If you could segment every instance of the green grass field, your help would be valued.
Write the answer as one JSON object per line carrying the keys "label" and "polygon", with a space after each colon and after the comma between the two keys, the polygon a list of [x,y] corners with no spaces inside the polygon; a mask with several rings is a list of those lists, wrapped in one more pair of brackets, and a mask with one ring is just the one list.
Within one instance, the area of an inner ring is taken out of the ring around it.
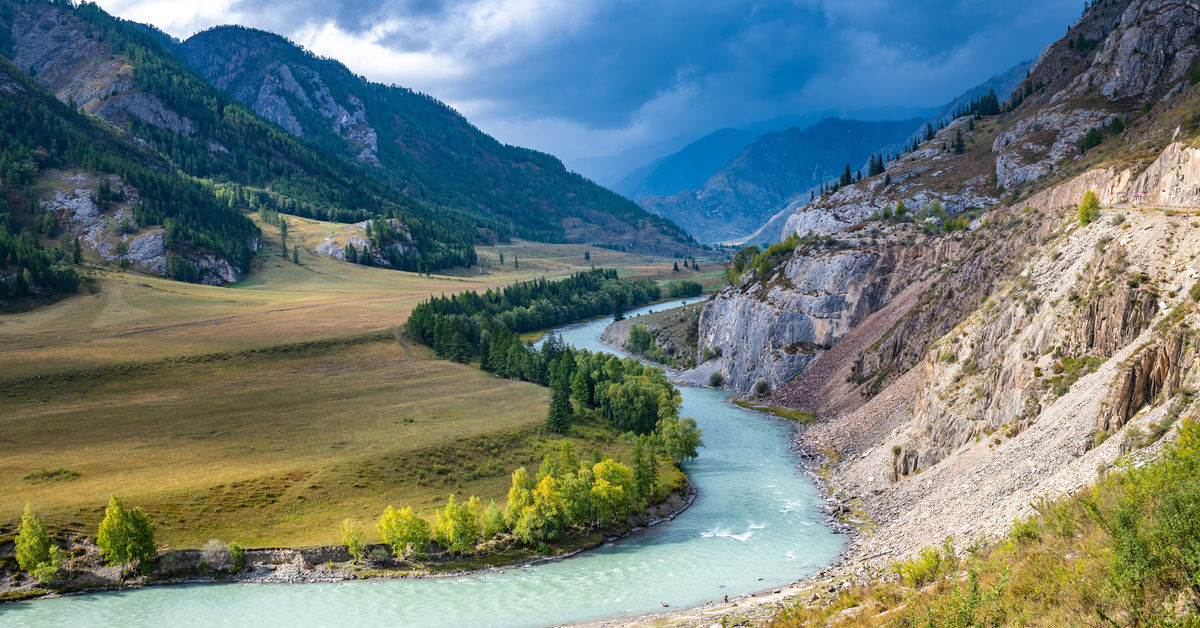
{"label": "green grass field", "polygon": [[[337,226],[289,216],[289,243],[301,246],[300,265],[279,258],[279,231],[263,225],[265,246],[249,279],[226,288],[184,284],[96,265],[87,270],[93,288],[38,309],[0,315],[0,481],[9,493],[0,505],[0,530],[11,532],[28,501],[56,528],[93,535],[110,492],[147,509],[157,524],[159,543],[194,548],[212,537],[253,547],[329,544],[338,541],[337,525],[347,516],[363,522],[373,540],[373,522],[386,505],[411,505],[428,516],[452,493],[503,503],[513,468],[536,465],[562,438],[542,435],[548,391],[530,384],[496,378],[473,367],[436,360],[427,349],[391,336],[415,305],[432,294],[498,286],[523,278],[560,276],[595,265],[615,266],[635,275],[674,276],[670,260],[637,257],[588,246],[520,243],[482,249],[483,268],[432,277],[355,265],[308,253]],[[589,421],[568,434],[583,457],[594,448],[609,456],[628,457],[612,428]],[[79,474],[41,477],[61,468]]]}

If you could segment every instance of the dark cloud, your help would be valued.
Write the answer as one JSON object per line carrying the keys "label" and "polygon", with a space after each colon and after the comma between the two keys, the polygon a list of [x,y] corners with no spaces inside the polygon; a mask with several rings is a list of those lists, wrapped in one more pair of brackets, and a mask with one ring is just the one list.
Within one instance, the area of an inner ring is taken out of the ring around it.
{"label": "dark cloud", "polygon": [[[1080,12],[1079,0],[807,0],[752,2],[741,0],[572,0],[568,2],[524,0],[280,0],[268,3],[251,0],[231,0],[227,11],[216,18],[281,32],[325,55],[340,58],[372,79],[409,85],[460,106],[487,130],[497,130],[504,140],[578,154],[620,146],[569,146],[589,139],[603,145],[642,142],[814,109],[904,105],[932,106],[1036,53],[1061,34]],[[128,18],[138,19],[135,6],[148,0],[109,0],[130,7]],[[341,34],[335,43],[313,38],[333,27]]]}

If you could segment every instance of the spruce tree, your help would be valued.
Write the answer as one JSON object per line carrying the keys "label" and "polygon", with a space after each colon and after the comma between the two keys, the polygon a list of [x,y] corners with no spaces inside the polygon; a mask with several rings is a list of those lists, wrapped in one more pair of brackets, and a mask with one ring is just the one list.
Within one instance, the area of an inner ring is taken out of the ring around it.
{"label": "spruce tree", "polygon": [[550,430],[561,433],[568,428],[573,411],[570,400],[570,358],[569,354],[564,354],[562,358],[554,360],[550,367],[551,400],[549,405],[546,424]]}

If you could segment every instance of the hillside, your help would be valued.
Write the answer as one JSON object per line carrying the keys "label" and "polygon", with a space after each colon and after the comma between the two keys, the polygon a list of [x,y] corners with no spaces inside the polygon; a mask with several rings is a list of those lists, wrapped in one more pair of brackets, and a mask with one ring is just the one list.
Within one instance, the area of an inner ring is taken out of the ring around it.
{"label": "hillside", "polygon": [[[834,490],[872,531],[857,538],[850,567],[860,577],[951,536],[960,547],[1004,531],[1040,497],[1056,498],[1084,488],[1125,455],[1173,436],[1177,418],[1192,412],[1200,370],[1192,349],[1198,317],[1197,221],[1192,214],[1154,208],[1200,208],[1200,82],[1197,61],[1200,10],[1182,3],[1130,0],[1092,5],[1062,40],[1048,46],[1000,114],[962,117],[887,166],[887,171],[795,208],[781,235],[789,238],[763,252],[753,248],[735,257],[731,284],[706,305],[699,322],[699,350],[715,355],[688,376],[703,383],[714,370],[737,389],[749,392],[760,379],[772,391],[761,403],[814,412],[823,422],[805,432],[802,442],[826,460]],[[1104,208],[1082,217],[1076,208],[1087,191],[1096,192]]]}
{"label": "hillside", "polygon": [[639,199],[649,196],[663,196],[672,195],[682,190],[697,188],[757,138],[754,132],[737,129],[719,129],[693,142],[678,151],[635,170],[614,185],[613,189],[631,199]]}
{"label": "hillside", "polygon": [[921,120],[869,122],[828,118],[804,129],[792,128],[764,135],[754,141],[697,189],[680,192],[672,196],[643,198],[638,202],[650,211],[685,225],[698,240],[709,242],[728,241],[749,235],[782,207],[800,197],[805,197],[822,183],[838,176],[848,164],[853,169],[860,169],[871,156],[900,144],[921,124]]}
{"label": "hillside", "polygon": [[213,284],[246,272],[260,233],[250,220],[230,208],[206,186],[164,173],[169,164],[162,156],[119,135],[112,128],[59,102],[7,60],[0,58],[0,132],[6,140],[0,154],[0,171],[5,189],[0,208],[0,297],[46,297],[55,292],[72,293],[80,282],[77,270],[85,247],[104,258],[131,260],[144,271]]}
{"label": "hillside", "polygon": [[[632,250],[668,253],[690,250],[686,234],[612,193],[566,172],[553,157],[498,144],[435,100],[406,90],[369,84],[334,62],[316,59],[276,37],[243,29],[226,29],[265,38],[322,68],[332,68],[330,82],[338,86],[354,83],[367,103],[382,103],[372,114],[392,121],[383,137],[421,139],[407,149],[387,140],[360,160],[346,152],[353,133],[368,133],[360,124],[352,133],[342,119],[322,135],[326,120],[315,109],[302,116],[314,129],[302,138],[287,132],[208,83],[171,54],[182,50],[175,41],[148,27],[112,18],[93,4],[7,1],[0,3],[0,53],[59,100],[108,123],[115,132],[144,148],[132,157],[147,168],[189,176],[219,200],[200,201],[243,212],[266,211],[351,223],[386,218],[391,231],[378,240],[374,258],[400,270],[423,271],[474,265],[476,245],[503,242],[520,235],[543,241],[599,242]],[[20,202],[16,214],[50,212],[81,240],[82,247],[104,259],[125,261],[146,272],[192,281],[223,283],[243,279],[253,239],[246,236],[240,243],[208,237],[180,249],[181,230],[195,230],[170,211],[153,213],[137,199],[159,195],[122,179],[102,184],[104,172],[50,173],[39,165],[34,197]],[[101,207],[91,201],[98,189],[115,187],[126,207]],[[139,232],[104,234],[102,224],[120,222],[123,230],[160,227],[160,236]],[[188,253],[169,266],[166,260],[175,253]],[[436,156],[423,162],[415,154]]]}
{"label": "hillside", "polygon": [[275,34],[231,25],[209,29],[171,47],[181,60],[219,89],[288,132],[365,166],[367,170],[411,198],[466,212],[487,241],[517,237],[534,240],[613,243],[630,249],[668,253],[686,248],[687,236],[672,224],[646,213],[633,203],[565,169],[556,158],[540,152],[499,143],[469,123],[463,116],[432,97],[401,87],[368,82],[335,60],[318,57]]}

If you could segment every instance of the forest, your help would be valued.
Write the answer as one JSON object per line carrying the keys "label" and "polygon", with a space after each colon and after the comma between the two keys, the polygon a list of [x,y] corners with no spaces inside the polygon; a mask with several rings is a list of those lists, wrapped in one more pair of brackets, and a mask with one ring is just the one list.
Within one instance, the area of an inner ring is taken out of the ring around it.
{"label": "forest", "polygon": [[616,270],[591,269],[557,281],[548,281],[544,278],[516,283],[480,294],[474,291],[463,292],[450,296],[435,297],[415,307],[406,325],[411,337],[433,348],[439,357],[463,362],[487,350],[491,336],[501,330],[516,334],[553,327],[602,315],[615,314],[656,301],[662,296],[661,288],[650,279],[621,280]]}
{"label": "forest", "polygon": [[[72,291],[78,279],[62,270],[51,272],[50,253],[34,253],[42,247],[32,232],[24,236],[11,203],[21,197],[38,213],[29,187],[42,170],[76,168],[98,173],[116,174],[139,191],[139,201],[134,207],[134,218],[143,225],[162,225],[167,228],[166,247],[176,253],[201,249],[217,254],[242,270],[247,270],[251,256],[250,243],[260,232],[247,217],[221,203],[204,183],[166,173],[160,159],[120,137],[107,126],[54,99],[8,61],[0,57],[0,76],[14,85],[14,92],[0,101],[0,182],[7,198],[3,222],[6,238],[4,266],[34,281],[33,286],[21,284],[24,290],[34,287],[45,290]],[[41,230],[47,238],[58,235],[52,217]]]}

